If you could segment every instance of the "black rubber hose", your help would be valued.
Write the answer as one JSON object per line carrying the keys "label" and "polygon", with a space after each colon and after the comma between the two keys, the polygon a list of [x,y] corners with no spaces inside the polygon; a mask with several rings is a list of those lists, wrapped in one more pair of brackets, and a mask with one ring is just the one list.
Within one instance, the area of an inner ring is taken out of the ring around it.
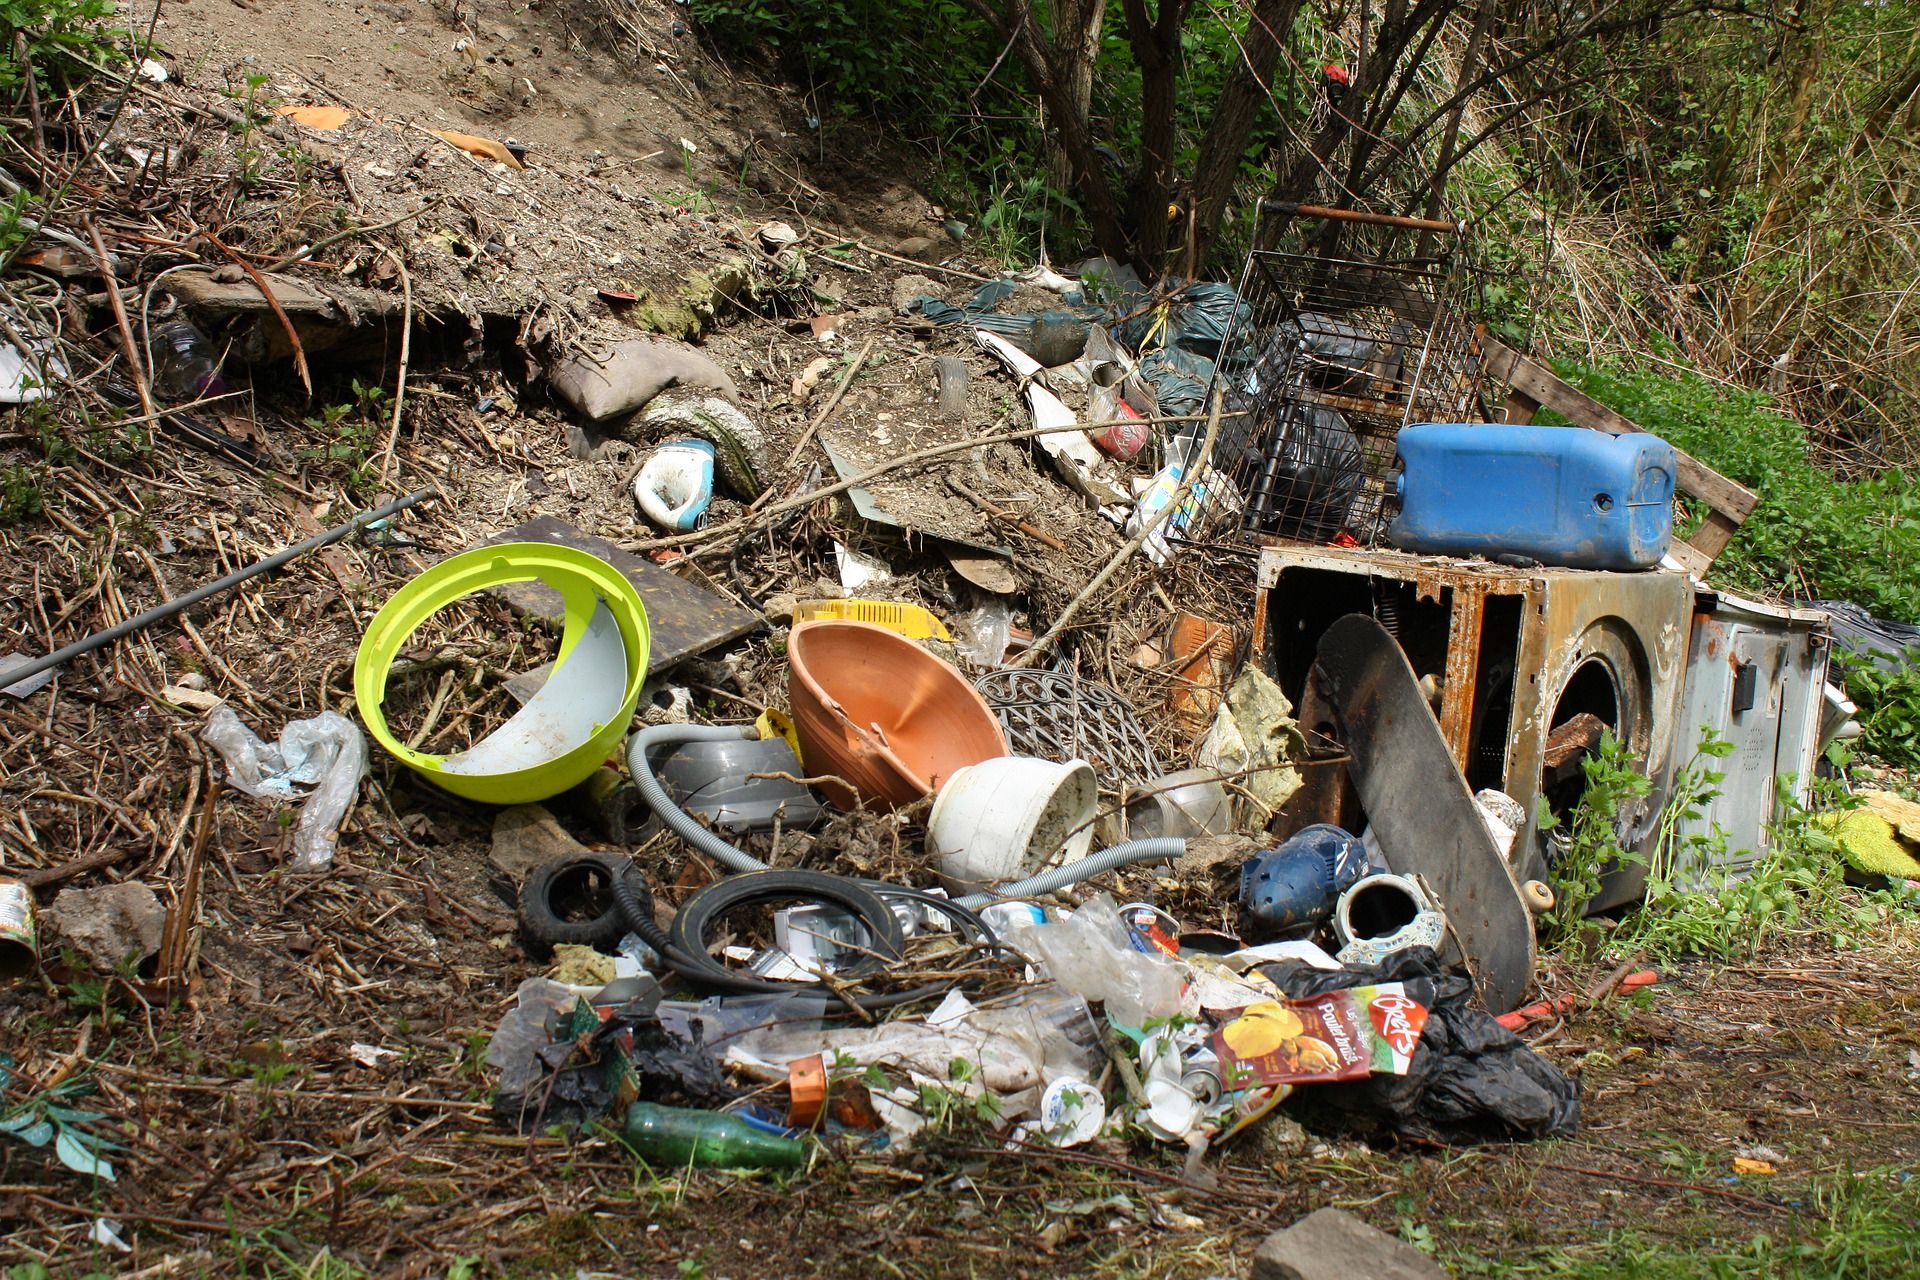
{"label": "black rubber hose", "polygon": [[[787,883],[759,900],[819,900],[846,906],[868,926],[870,938],[877,935],[872,921],[883,916],[894,940],[890,954],[897,959],[901,937],[897,921],[881,901],[849,880],[809,872],[749,872],[714,883],[690,897],[675,918],[673,933],[661,930],[653,918],[651,892],[645,885],[616,880],[614,894],[630,928],[658,952],[669,967],[695,984],[741,993],[766,994],[813,993],[823,985],[765,979],[737,971],[706,954],[703,929],[717,914],[745,903],[749,897],[730,887],[746,882],[753,890],[768,886],[752,883],[770,875],[784,878]],[[866,901],[857,907],[845,900],[844,887],[849,886]],[[699,929],[688,928],[683,922],[699,924]],[[797,887],[790,877],[803,879]]]}
{"label": "black rubber hose", "polygon": [[[719,914],[756,901],[818,900],[841,906],[864,923],[876,955],[842,971],[852,978],[899,959],[904,941],[897,919],[883,901],[885,896],[926,897],[944,913],[979,931],[984,942],[997,949],[998,939],[977,913],[916,890],[858,882],[844,877],[804,871],[761,871],[729,877],[697,892],[680,909],[670,935],[653,920],[651,890],[637,877],[618,877],[613,892],[630,928],[659,953],[670,968],[693,983],[736,993],[817,995],[828,990],[823,984],[765,979],[739,972],[712,958],[705,949],[705,929]],[[942,995],[954,985],[935,983],[897,992],[861,997],[829,993],[866,1011],[878,1011]]]}
{"label": "black rubber hose", "polygon": [[635,877],[633,883],[623,876],[614,882],[614,898],[626,921],[628,927],[659,954],[670,966],[679,971],[672,958],[672,944],[665,931],[661,930],[653,916],[653,900],[650,888],[642,878]]}
{"label": "black rubber hose", "polygon": [[[838,876],[806,870],[771,870],[728,877],[703,888],[687,899],[676,915],[669,934],[676,949],[696,959],[707,971],[737,976],[737,972],[707,954],[705,940],[712,920],[745,906],[802,900],[839,906],[860,921],[869,936],[867,949],[837,971],[849,980],[869,975],[902,957],[905,939],[897,917],[881,898],[857,881]],[[794,983],[758,979],[774,990],[791,990]]]}

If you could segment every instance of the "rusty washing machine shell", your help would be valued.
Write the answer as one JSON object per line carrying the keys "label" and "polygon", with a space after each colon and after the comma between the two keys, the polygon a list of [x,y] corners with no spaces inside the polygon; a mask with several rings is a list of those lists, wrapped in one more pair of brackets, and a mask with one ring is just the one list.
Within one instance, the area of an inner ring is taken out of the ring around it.
{"label": "rusty washing machine shell", "polygon": [[[1564,818],[1585,787],[1580,761],[1606,729],[1620,737],[1656,784],[1650,796],[1620,817],[1622,847],[1651,844],[1674,763],[1695,598],[1693,582],[1683,571],[1611,572],[1544,567],[1517,569],[1491,563],[1376,549],[1289,545],[1266,546],[1259,563],[1254,652],[1302,712],[1312,742],[1312,703],[1303,701],[1317,643],[1331,622],[1348,613],[1368,613],[1394,633],[1434,700],[1443,734],[1471,788],[1496,787],[1518,800],[1529,819],[1513,855],[1520,878],[1543,878],[1561,849],[1559,834],[1540,830],[1540,800]],[[1284,828],[1317,821],[1356,822],[1361,818],[1342,766],[1308,770],[1308,785],[1279,820]],[[1591,911],[1635,901],[1644,893],[1644,866],[1609,871]]]}

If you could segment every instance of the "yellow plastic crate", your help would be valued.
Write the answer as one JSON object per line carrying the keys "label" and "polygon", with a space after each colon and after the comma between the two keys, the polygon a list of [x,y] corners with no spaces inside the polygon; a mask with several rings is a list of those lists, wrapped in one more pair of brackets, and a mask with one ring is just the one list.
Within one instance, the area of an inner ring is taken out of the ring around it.
{"label": "yellow plastic crate", "polygon": [[902,602],[848,599],[798,601],[793,610],[793,622],[828,619],[857,621],[883,626],[916,641],[931,638],[951,642],[951,634],[937,617],[923,607]]}

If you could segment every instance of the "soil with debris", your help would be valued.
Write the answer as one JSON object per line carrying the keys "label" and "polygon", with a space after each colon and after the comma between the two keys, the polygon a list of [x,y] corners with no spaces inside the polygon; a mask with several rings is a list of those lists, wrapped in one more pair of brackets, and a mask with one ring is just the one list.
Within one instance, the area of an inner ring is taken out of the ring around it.
{"label": "soil with debris", "polygon": [[[875,556],[900,576],[871,590],[954,618],[987,597],[950,564],[951,539],[1006,547],[1018,585],[1016,627],[1043,634],[1123,541],[1120,530],[1067,493],[1029,440],[982,443],[866,485],[901,527],[875,526],[841,496],[756,514],[749,494],[721,495],[710,521],[739,539],[665,538],[639,518],[628,486],[653,440],[582,430],[540,378],[568,353],[653,328],[700,338],[766,436],[771,501],[840,478],[808,435],[844,446],[852,469],[1026,425],[1015,382],[960,333],[901,320],[900,287],[961,299],[991,272],[949,242],[878,256],[940,232],[937,212],[845,127],[821,139],[801,101],[706,59],[676,5],[416,6],[305,0],[193,0],[159,17],[170,80],[133,89],[79,186],[141,325],[166,316],[168,269],[278,270],[321,291],[368,290],[383,312],[330,351],[228,369],[239,394],[194,411],[225,447],[106,396],[129,379],[126,351],[86,255],[42,242],[0,286],[8,317],[44,316],[72,375],[64,394],[0,417],[4,648],[37,655],[134,615],[400,492],[434,493],[378,537],[350,539],[73,663],[32,699],[0,698],[0,852],[39,897],[122,882],[153,886],[171,922],[146,965],[94,967],[71,942],[50,935],[41,975],[0,996],[0,1032],[15,1087],[39,1091],[82,1079],[119,1137],[112,1183],[67,1172],[46,1150],[0,1137],[0,1254],[57,1273],[540,1275],[572,1270],[709,1275],[1238,1274],[1257,1236],[1322,1203],[1348,1204],[1388,1230],[1428,1223],[1445,1257],[1510,1256],[1630,1227],[1658,1239],[1804,1230],[1808,1181],[1846,1166],[1912,1166],[1916,1156],[1912,938],[1674,973],[1649,995],[1587,1006],[1532,1039],[1587,1092],[1580,1140],[1453,1153],[1306,1136],[1284,1121],[1252,1130],[1194,1187],[1165,1149],[1102,1143],[1062,1153],[1012,1149],[961,1120],[902,1160],[827,1160],[788,1183],[705,1173],[646,1177],[610,1142],[508,1133],[492,1120],[484,1046],[522,979],[547,969],[516,936],[513,879],[491,860],[492,814],[432,791],[379,750],[325,875],[290,871],[293,810],[228,787],[201,733],[216,703],[265,735],[326,709],[353,715],[353,658],[373,611],[434,561],[542,514],[664,559],[687,580],[768,619],[769,628],[674,670],[702,721],[739,722],[787,699],[783,630],[793,597],[842,594],[838,545]],[[1174,608],[1232,623],[1252,607],[1252,562],[1221,547],[1118,572],[1068,627],[1060,660],[1136,706],[1161,761],[1186,762],[1193,736],[1162,710],[1181,680],[1160,646]],[[403,654],[389,715],[411,741],[444,751],[511,714],[504,681],[552,658],[556,635],[486,601],[438,619]],[[810,836],[757,838],[772,860],[886,878],[916,871],[903,823],[843,816]],[[1233,926],[1218,874],[1196,862],[1167,879],[1125,872],[1118,892],[1156,898],[1196,929]],[[636,854],[670,906],[713,874],[674,842],[655,839]],[[971,371],[964,424],[934,418],[933,356],[957,356]],[[287,342],[278,316],[205,321],[222,343]],[[435,134],[450,130],[526,147],[525,167],[471,154]],[[1748,1146],[1783,1156],[1772,1179],[1726,1183],[1728,1160]],[[1062,551],[979,511],[954,480],[1061,540]],[[338,129],[314,129],[275,107],[343,106]],[[756,229],[780,219],[800,232],[793,250],[768,250]],[[588,814],[559,807],[574,836],[602,845]],[[1548,990],[1580,991],[1595,974],[1548,974]]]}

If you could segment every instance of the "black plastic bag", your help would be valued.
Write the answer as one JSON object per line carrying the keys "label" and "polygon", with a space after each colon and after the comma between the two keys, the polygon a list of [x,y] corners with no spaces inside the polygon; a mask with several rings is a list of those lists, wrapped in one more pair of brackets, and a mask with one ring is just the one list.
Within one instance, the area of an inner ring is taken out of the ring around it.
{"label": "black plastic bag", "polygon": [[1333,317],[1311,312],[1304,312],[1278,325],[1274,341],[1297,343],[1307,358],[1308,378],[1327,391],[1359,393],[1381,353],[1381,345],[1363,329]]}
{"label": "black plastic bag", "polygon": [[1281,401],[1275,421],[1237,471],[1246,479],[1248,525],[1253,531],[1313,542],[1327,542],[1343,530],[1365,479],[1365,457],[1358,438],[1342,414],[1325,406]]}
{"label": "black plastic bag", "polygon": [[1446,970],[1430,948],[1409,948],[1377,964],[1324,971],[1294,960],[1260,967],[1289,997],[1297,999],[1386,981],[1404,983],[1409,996],[1428,1007],[1427,1020],[1406,1076],[1376,1075],[1363,1080],[1300,1087],[1287,1105],[1306,1119],[1324,1119],[1342,1128],[1391,1131],[1453,1145],[1575,1135],[1579,1120],[1578,1085],[1484,1012],[1469,1005],[1474,989],[1467,975]]}
{"label": "black plastic bag", "polygon": [[616,1009],[586,1037],[585,1048],[565,1034],[588,1016],[577,1011],[540,1055],[552,1072],[523,1093],[496,1092],[493,1113],[526,1133],[554,1123],[573,1129],[606,1113],[614,1102],[623,1077],[630,1076],[641,1100],[696,1107],[717,1107],[732,1101],[740,1092],[730,1083],[722,1065],[705,1047],[697,1024],[684,1035],[663,1025],[651,1008],[637,1002]]}
{"label": "black plastic bag", "polygon": [[1920,651],[1920,627],[1875,617],[1859,605],[1838,600],[1813,600],[1810,606],[1827,611],[1831,615],[1833,641],[1856,665],[1869,663],[1883,671],[1897,672],[1912,665]]}

